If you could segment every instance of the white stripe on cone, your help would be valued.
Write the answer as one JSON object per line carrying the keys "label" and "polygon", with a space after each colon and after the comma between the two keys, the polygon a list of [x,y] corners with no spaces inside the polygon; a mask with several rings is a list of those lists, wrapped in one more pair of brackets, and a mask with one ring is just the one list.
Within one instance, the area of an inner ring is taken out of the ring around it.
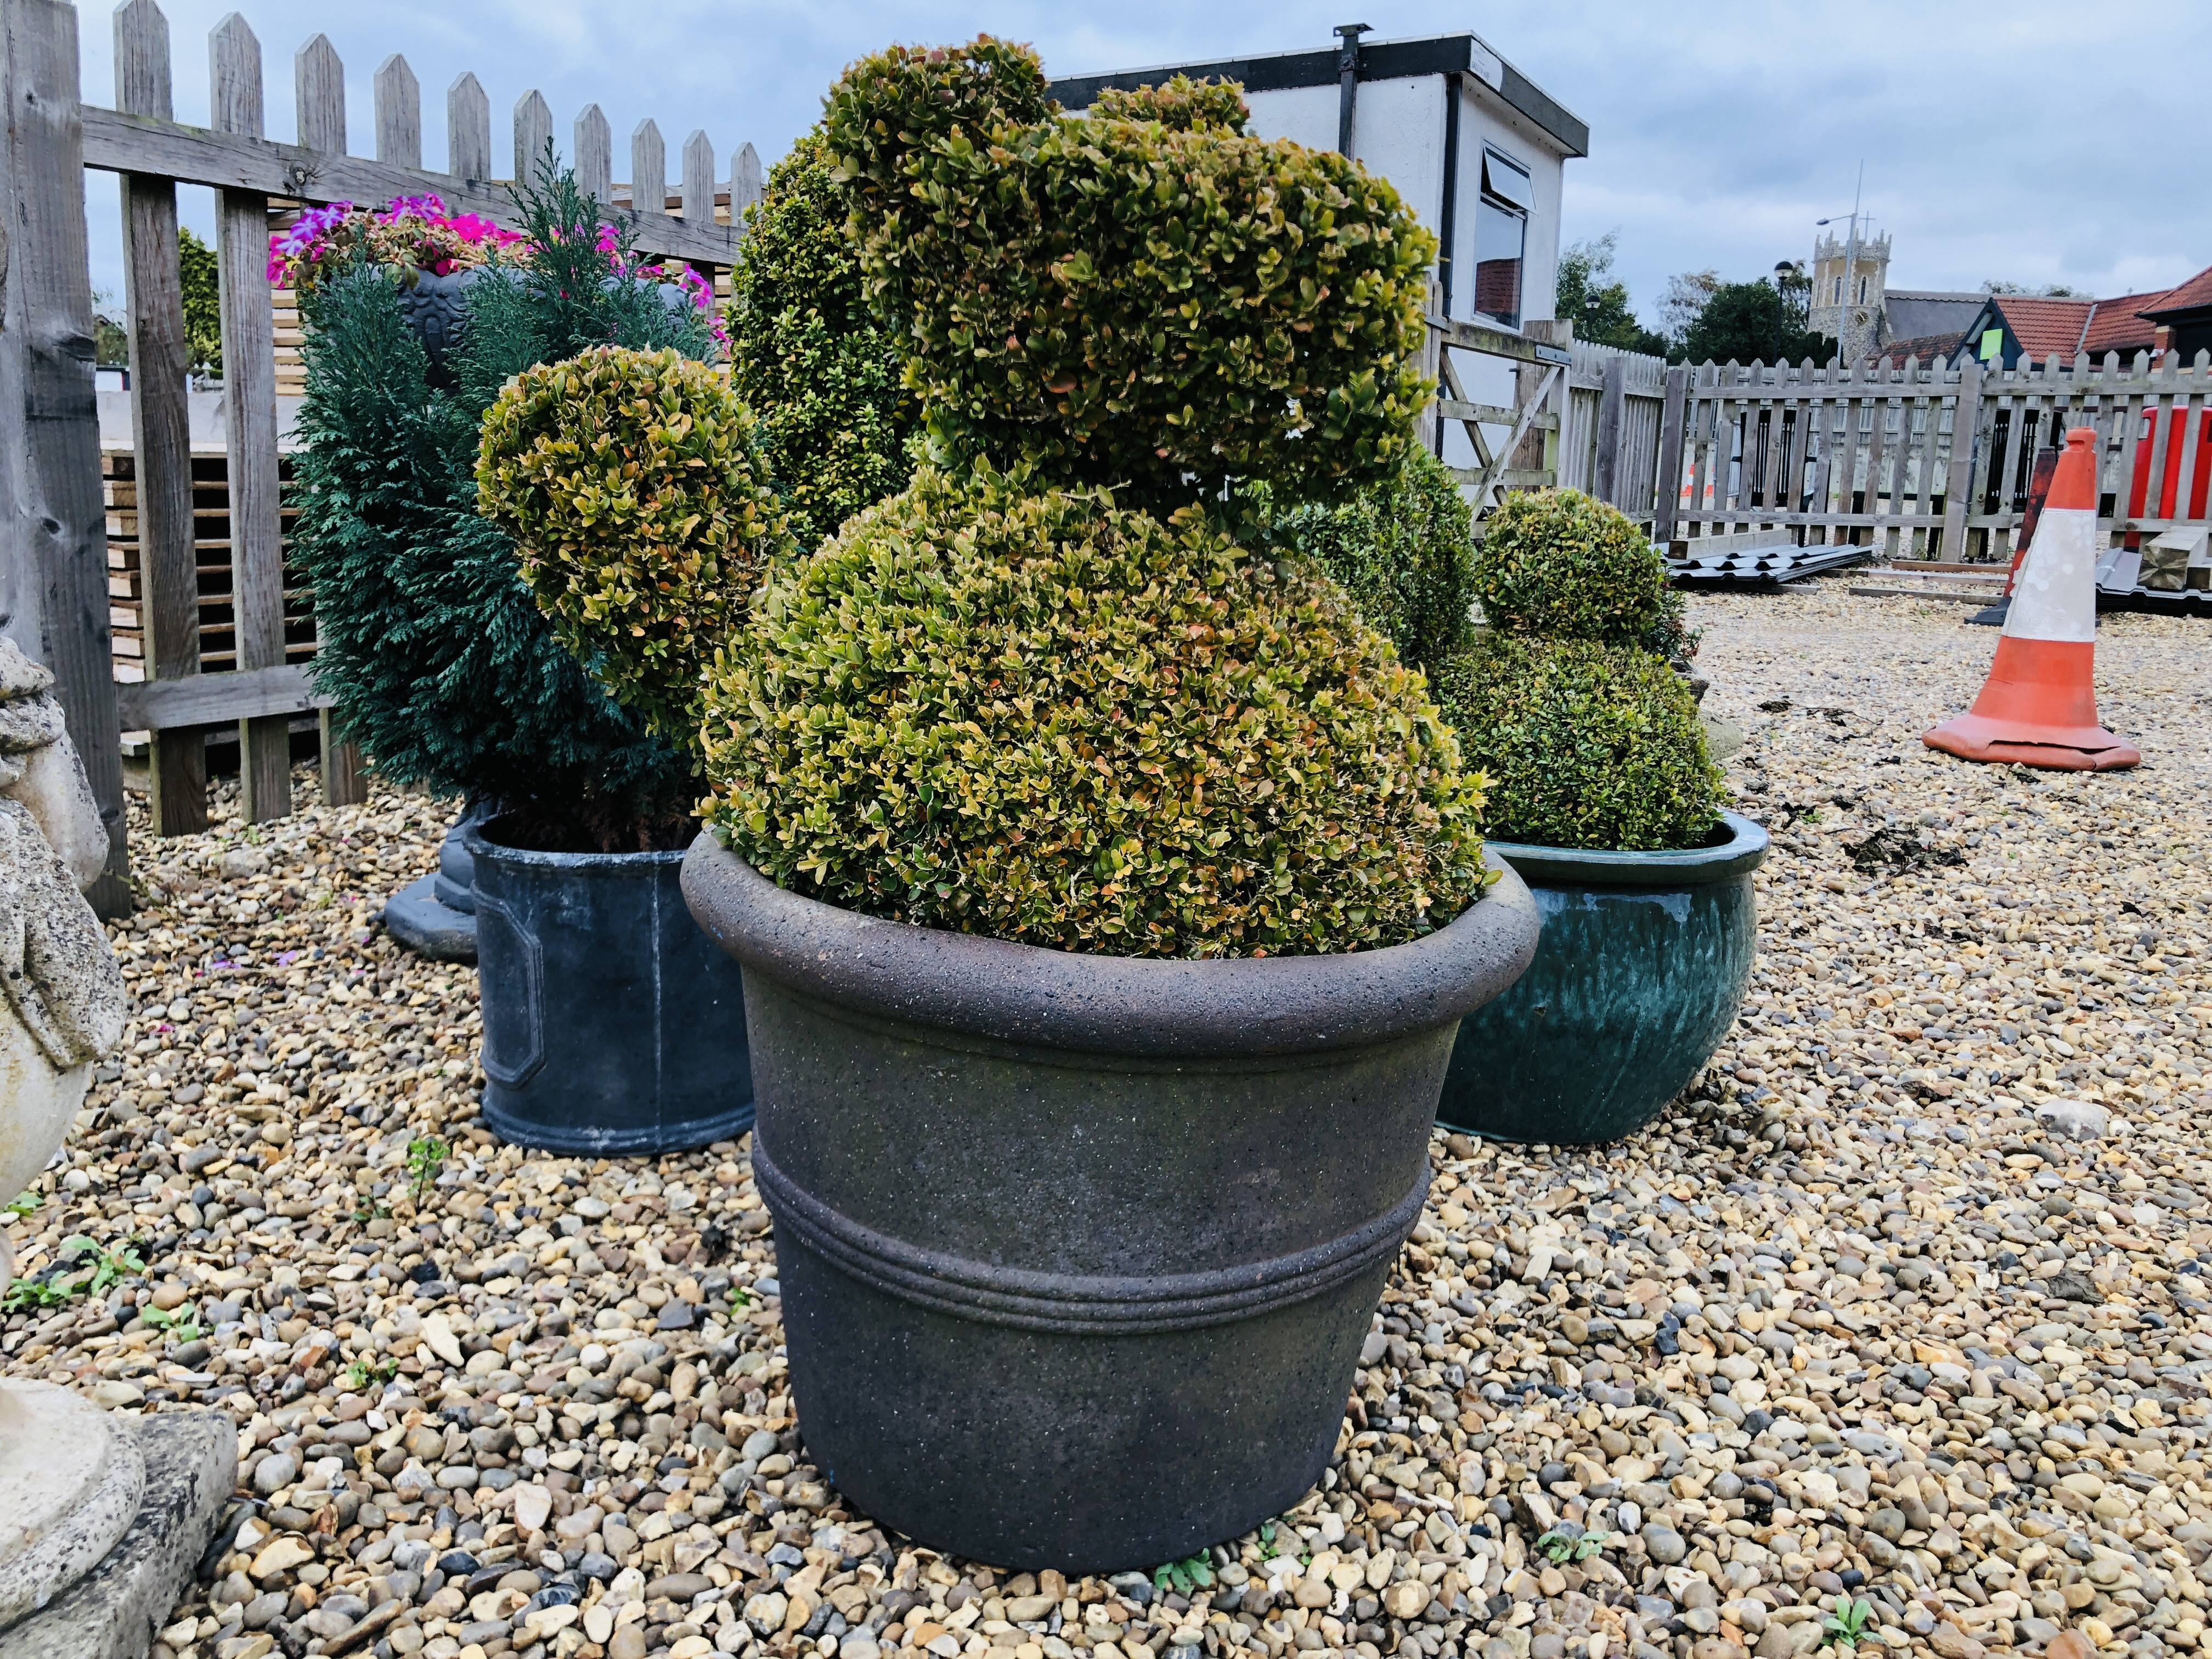
{"label": "white stripe on cone", "polygon": [[2094,587],[2096,515],[2094,509],[2045,507],[2040,516],[2016,581],[2002,633],[2016,639],[2094,643],[2096,633]]}

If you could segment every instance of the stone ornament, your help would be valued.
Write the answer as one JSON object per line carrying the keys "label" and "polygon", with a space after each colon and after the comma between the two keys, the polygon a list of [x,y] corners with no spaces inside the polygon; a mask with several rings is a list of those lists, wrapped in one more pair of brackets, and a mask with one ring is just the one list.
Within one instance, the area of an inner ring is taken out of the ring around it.
{"label": "stone ornament", "polygon": [[[126,1015],[125,985],[106,937],[81,890],[100,875],[108,835],[52,692],[52,676],[0,638],[0,1191],[10,1198],[26,1189],[62,1144],[86,1091],[91,1064],[113,1049]],[[0,1630],[45,1605],[106,1557],[137,1514],[145,1483],[144,1462],[134,1441],[110,1415],[68,1390],[41,1383],[0,1384]],[[5,1235],[0,1233],[0,1291],[13,1273]]]}
{"label": "stone ornament", "polygon": [[[105,933],[80,890],[98,878],[106,860],[107,833],[51,690],[52,675],[24,657],[14,642],[0,638],[0,984],[5,987],[4,1011],[0,1012],[0,1189],[11,1197],[25,1189],[59,1146],[84,1095],[90,1064],[112,1048],[121,1036],[126,1009],[124,983]],[[9,1273],[4,1240],[0,1240],[0,1285]]]}

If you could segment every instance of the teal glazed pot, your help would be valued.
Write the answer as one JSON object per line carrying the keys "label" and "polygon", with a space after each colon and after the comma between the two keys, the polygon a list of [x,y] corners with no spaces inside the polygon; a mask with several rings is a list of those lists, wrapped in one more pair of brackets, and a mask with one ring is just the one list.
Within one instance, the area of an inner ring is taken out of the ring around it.
{"label": "teal glazed pot", "polygon": [[1642,1127],[1692,1081],[1735,1020],[1747,988],[1758,935],[1753,876],[1769,848],[1765,830],[1730,811],[1705,847],[1672,851],[1615,853],[1489,842],[1488,845],[1528,883],[1543,921],[1532,966],[1516,984],[1462,1019],[1440,1101],[1438,1120],[1447,1127],[1508,1142],[1583,1146],[1612,1141]]}

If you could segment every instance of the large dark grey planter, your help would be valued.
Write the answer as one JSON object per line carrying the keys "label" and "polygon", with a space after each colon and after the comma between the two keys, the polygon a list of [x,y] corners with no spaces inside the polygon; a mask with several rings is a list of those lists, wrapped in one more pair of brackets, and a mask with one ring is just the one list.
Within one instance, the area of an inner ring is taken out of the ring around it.
{"label": "large dark grey planter", "polygon": [[933,1547],[1007,1566],[1089,1571],[1156,1565],[1243,1531],[1299,1499],[1327,1465],[1371,1313],[1426,1193],[1434,1105],[1458,1019],[1517,977],[1536,945],[1534,902],[1510,872],[1467,915],[1419,943],[1352,955],[1217,963],[1077,955],[870,919],[780,890],[704,834],[684,860],[684,890],[696,918],[743,965],[758,1118],[753,1173],[773,1217],[792,1378],[810,1455],[864,1512]]}
{"label": "large dark grey planter", "polygon": [[1529,969],[1513,988],[1463,1021],[1437,1112],[1448,1126],[1509,1142],[1578,1145],[1607,1142],[1639,1129],[1692,1081],[1735,1021],[1747,990],[1756,945],[1757,920],[1752,873],[1765,860],[1769,839],[1760,826],[1731,811],[1710,846],[1670,852],[1605,852],[1494,842],[1490,844],[1527,882],[1543,915],[1543,935]]}
{"label": "large dark grey planter", "polygon": [[583,855],[525,850],[501,844],[498,821],[463,826],[463,841],[472,859],[486,1084],[480,1115],[494,1133],[520,1145],[580,1156],[662,1155],[736,1137],[751,1126],[753,1109],[741,978],[736,966],[690,918],[680,889],[681,852]]}

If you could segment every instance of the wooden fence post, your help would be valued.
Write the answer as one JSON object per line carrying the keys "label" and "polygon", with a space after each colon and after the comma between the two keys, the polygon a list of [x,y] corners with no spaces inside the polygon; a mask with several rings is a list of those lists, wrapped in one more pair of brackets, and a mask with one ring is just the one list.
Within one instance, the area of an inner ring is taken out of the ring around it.
{"label": "wooden fence post", "polygon": [[526,92],[515,106],[514,114],[514,179],[520,185],[534,188],[539,181],[539,169],[553,143],[553,125],[550,107],[540,93],[533,89]]}
{"label": "wooden fence post", "polygon": [[[176,190],[172,180],[150,175],[126,174],[121,179],[135,456],[133,469],[147,677],[170,680],[198,673],[200,668],[198,590],[186,378],[188,366],[180,274]],[[155,0],[126,0],[114,12],[116,108],[126,113],[173,119],[170,41],[167,24]],[[149,805],[153,831],[161,836],[196,833],[206,827],[205,729],[193,727],[154,732],[149,741]]]}
{"label": "wooden fence post", "polygon": [[0,626],[27,656],[48,668],[110,836],[107,871],[87,895],[103,916],[130,913],[116,687],[112,677],[86,215],[76,10],[64,0],[0,0],[0,93],[5,96],[4,129],[0,129],[0,214],[8,255],[0,261]]}
{"label": "wooden fence post", "polygon": [[1954,421],[1947,473],[1945,508],[1941,550],[1944,559],[1955,562],[1966,559],[1966,531],[1979,435],[1982,370],[1978,361],[1969,357],[1955,370],[1958,375]]}
{"label": "wooden fence post", "polygon": [[1626,394],[1625,356],[1616,355],[1608,359],[1604,374],[1596,427],[1594,476],[1595,493],[1600,501],[1619,507],[1618,472]]}
{"label": "wooden fence post", "polygon": [[612,159],[611,125],[599,106],[593,102],[579,113],[574,125],[574,169],[580,191],[596,201],[603,221],[612,218]]}
{"label": "wooden fence post", "polygon": [[447,94],[448,173],[471,180],[489,178],[491,147],[489,105],[486,93],[472,72],[465,72],[451,84]]}
{"label": "wooden fence post", "polygon": [[714,154],[710,140],[702,130],[696,130],[684,142],[681,155],[681,215],[688,222],[713,225],[715,192]]}
{"label": "wooden fence post", "polygon": [[747,141],[732,155],[732,175],[730,182],[730,225],[742,233],[745,210],[764,198],[763,173],[755,146]]}
{"label": "wooden fence post", "polygon": [[373,82],[376,159],[416,168],[422,167],[420,83],[403,55],[393,53],[378,69]]}
{"label": "wooden fence post", "polygon": [[1663,546],[1672,542],[1680,497],[1682,453],[1684,448],[1689,368],[1686,364],[1671,365],[1667,371],[1654,506],[1654,541]]}
{"label": "wooden fence post", "polygon": [[[218,200],[218,247],[234,611],[239,671],[282,666],[284,658],[281,501],[274,374],[273,324],[266,270],[269,251],[266,196],[249,191],[223,190]],[[216,131],[257,138],[263,137],[264,112],[261,51],[244,17],[234,12],[210,35],[212,126]],[[290,812],[289,717],[273,714],[240,721],[242,808],[249,823],[270,820]],[[327,40],[319,35],[296,58],[302,143],[320,146],[334,135],[343,143],[343,75]]]}

